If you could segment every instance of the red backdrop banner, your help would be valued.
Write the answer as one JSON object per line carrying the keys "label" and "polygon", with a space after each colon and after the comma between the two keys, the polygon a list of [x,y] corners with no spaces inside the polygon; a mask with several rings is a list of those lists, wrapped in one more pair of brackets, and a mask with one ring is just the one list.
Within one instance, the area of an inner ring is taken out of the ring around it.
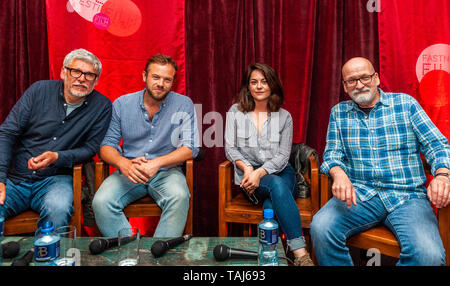
{"label": "red backdrop banner", "polygon": [[[52,0],[46,0],[50,77],[52,79],[59,79],[64,56],[73,49],[82,48],[89,50],[99,58],[103,66],[103,70],[96,89],[112,100],[122,95],[140,90],[144,88],[142,73],[148,58],[158,53],[169,55],[177,62],[178,67],[177,76],[172,90],[182,94],[186,93],[185,68],[185,5],[184,0]],[[150,234],[155,224],[154,220],[132,219],[131,224],[140,228],[143,234]]]}
{"label": "red backdrop banner", "polygon": [[432,0],[428,1],[416,0],[379,0],[379,18],[380,64],[381,86],[387,91],[405,92],[416,98],[436,125],[446,137],[450,139],[450,23],[449,18],[450,4],[449,0]]}
{"label": "red backdrop banner", "polygon": [[148,59],[156,53],[160,53],[172,56],[177,63],[179,68],[173,90],[185,95],[185,30],[184,26],[185,10],[184,0],[46,0],[48,39],[50,71],[50,78],[58,80],[64,56],[70,51],[77,48],[84,48],[94,53],[101,60],[103,67],[103,71],[96,89],[113,100],[121,95],[143,89],[142,72]]}

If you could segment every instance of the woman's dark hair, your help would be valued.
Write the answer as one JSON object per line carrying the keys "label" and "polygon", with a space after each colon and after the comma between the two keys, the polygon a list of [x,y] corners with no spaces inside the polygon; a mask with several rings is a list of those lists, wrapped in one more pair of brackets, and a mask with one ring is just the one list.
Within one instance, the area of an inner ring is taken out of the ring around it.
{"label": "woman's dark hair", "polygon": [[253,71],[258,70],[263,74],[270,88],[271,94],[267,103],[267,108],[269,112],[275,112],[279,111],[280,107],[282,106],[284,97],[282,85],[277,73],[272,67],[266,64],[262,63],[256,63],[248,66],[246,73],[242,79],[241,88],[239,93],[237,97],[238,109],[242,112],[248,112],[253,111],[255,107],[255,103],[253,98],[250,92],[249,87],[250,77]]}

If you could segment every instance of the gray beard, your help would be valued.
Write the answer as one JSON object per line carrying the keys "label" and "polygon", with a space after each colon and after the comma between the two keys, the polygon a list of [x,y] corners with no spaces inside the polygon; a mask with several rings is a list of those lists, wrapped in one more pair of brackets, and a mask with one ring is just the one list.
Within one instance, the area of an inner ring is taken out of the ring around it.
{"label": "gray beard", "polygon": [[[361,90],[356,90],[352,92],[350,96],[354,102],[358,104],[359,105],[366,105],[372,102],[372,101],[375,97],[376,94],[371,91],[370,89],[366,88],[365,88]],[[356,95],[356,93],[363,92],[365,91],[368,91],[368,93],[367,93]]]}

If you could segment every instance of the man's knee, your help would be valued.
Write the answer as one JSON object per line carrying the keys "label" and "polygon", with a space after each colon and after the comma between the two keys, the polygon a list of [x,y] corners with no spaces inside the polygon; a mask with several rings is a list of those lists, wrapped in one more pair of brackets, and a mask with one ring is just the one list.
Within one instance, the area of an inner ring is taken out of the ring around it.
{"label": "man's knee", "polygon": [[440,243],[433,241],[429,242],[423,241],[420,245],[416,245],[409,248],[403,249],[401,256],[405,258],[409,257],[411,259],[411,263],[408,263],[408,265],[424,266],[438,266],[445,265],[445,251]]}

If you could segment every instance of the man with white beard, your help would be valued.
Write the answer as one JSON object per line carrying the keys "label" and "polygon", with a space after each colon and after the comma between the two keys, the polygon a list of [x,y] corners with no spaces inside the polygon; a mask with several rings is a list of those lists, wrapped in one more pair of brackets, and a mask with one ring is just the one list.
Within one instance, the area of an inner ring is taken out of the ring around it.
{"label": "man with white beard", "polygon": [[66,55],[60,74],[62,81],[56,80],[38,81],[29,87],[14,106],[0,128],[0,211],[4,211],[5,217],[13,216],[30,208],[40,214],[39,227],[46,221],[51,221],[57,227],[67,225],[73,212],[73,191],[72,166],[91,159],[97,152],[108,127],[111,116],[112,105],[109,99],[95,90],[102,68],[101,63],[95,55],[83,49],[77,49]]}
{"label": "man with white beard", "polygon": [[[333,180],[332,190],[333,198],[314,216],[311,226],[311,234],[317,259],[320,265],[353,265],[346,242],[349,237],[380,224],[386,225],[398,239],[401,249],[398,265],[445,265],[445,255],[436,217],[430,202],[438,208],[447,206],[450,201],[450,147],[448,141],[435,126],[415,99],[404,93],[385,93],[379,87],[380,79],[369,60],[359,57],[348,60],[342,68],[343,88],[352,100],[339,103],[332,108],[328,129],[327,140],[321,172],[331,176]],[[435,177],[425,189],[426,180],[420,156],[421,151],[431,166],[431,172]]]}

